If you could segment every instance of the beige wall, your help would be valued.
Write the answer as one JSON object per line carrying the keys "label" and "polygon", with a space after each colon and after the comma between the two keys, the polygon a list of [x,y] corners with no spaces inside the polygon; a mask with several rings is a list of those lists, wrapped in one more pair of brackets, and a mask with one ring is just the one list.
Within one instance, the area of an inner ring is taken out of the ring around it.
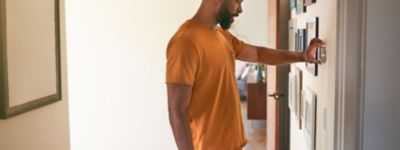
{"label": "beige wall", "polygon": [[61,49],[62,71],[62,99],[61,101],[23,114],[6,120],[0,120],[0,149],[3,150],[69,150],[69,133],[68,110],[67,78],[66,65],[66,51],[64,33],[64,9],[63,0],[60,0],[61,8]]}
{"label": "beige wall", "polygon": [[400,82],[399,78],[400,70],[398,59],[400,55],[399,47],[400,23],[400,17],[398,17],[398,6],[400,5],[400,1],[396,0],[386,0],[380,1],[366,0],[367,6],[366,15],[367,19],[366,24],[366,36],[365,59],[365,79],[364,84],[365,88],[364,95],[364,108],[363,121],[364,127],[363,132],[363,150],[375,150],[379,149],[386,150],[392,150],[399,149],[400,145],[399,139],[400,131],[399,125],[400,121],[399,112],[400,100],[399,96]]}
{"label": "beige wall", "polygon": [[[307,13],[295,16],[298,20],[297,24],[299,28],[305,28],[305,23],[310,17],[317,16],[319,17],[320,25],[319,34],[321,38],[327,42],[327,62],[319,67],[319,73],[318,77],[314,77],[313,75],[306,71],[304,63],[301,63],[293,65],[302,68],[303,72],[303,87],[310,87],[317,95],[317,102],[316,147],[317,150],[333,150],[334,136],[334,131],[335,93],[335,80],[336,58],[336,28],[337,20],[336,16],[337,1],[330,1],[318,0],[316,4],[307,7]],[[291,113],[291,122],[290,129],[291,133],[290,142],[291,149],[298,150],[306,150],[307,148],[305,137],[295,122],[294,113]]]}

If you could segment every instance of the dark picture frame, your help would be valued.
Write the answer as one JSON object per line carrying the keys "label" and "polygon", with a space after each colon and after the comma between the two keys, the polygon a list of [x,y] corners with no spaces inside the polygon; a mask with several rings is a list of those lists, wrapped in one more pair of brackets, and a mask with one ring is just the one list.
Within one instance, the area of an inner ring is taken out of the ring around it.
{"label": "dark picture frame", "polygon": [[[0,75],[0,119],[7,119],[61,100],[61,73],[60,50],[60,15],[59,0],[55,0],[50,3],[44,4],[43,3],[28,11],[18,12],[18,10],[26,10],[23,5],[17,9],[14,7],[19,7],[18,2],[14,1],[12,10],[6,9],[6,4],[13,0],[0,0]],[[12,47],[10,43],[17,43],[17,41],[20,45],[34,43],[29,49],[17,47]],[[20,102],[15,102],[15,95],[30,95],[32,92],[35,98],[25,97],[17,99],[24,99]],[[22,20],[22,22],[28,22],[29,27],[24,26],[24,24],[16,26],[8,26],[8,21],[12,24],[15,25],[15,20]],[[47,55],[32,56],[27,58],[32,60],[26,60],[26,53],[35,54],[36,51],[42,52]],[[31,18],[32,14],[45,21],[39,23]],[[26,80],[33,85],[13,84],[16,83],[24,83]],[[37,43],[27,40],[25,40],[31,38],[37,38],[34,40],[41,41]],[[30,77],[30,72],[39,72],[38,75]],[[14,75],[24,76],[24,82]],[[19,30],[20,27],[26,32],[10,32]],[[36,61],[46,60],[45,63],[36,63]],[[14,63],[24,61],[23,65]],[[39,76],[42,74],[50,74],[50,76]],[[15,54],[15,49],[22,53]],[[29,64],[29,61],[35,62],[34,65]],[[38,80],[38,79],[52,78],[47,80]],[[23,92],[28,91],[31,93],[27,94]],[[52,10],[55,14],[49,14]],[[41,16],[44,12],[46,17]],[[42,39],[36,37],[47,37]],[[47,48],[44,50],[40,48],[45,47]],[[43,89],[50,89],[45,92]],[[29,11],[34,11],[35,13],[30,13]],[[11,21],[7,17],[13,18]],[[7,15],[14,14],[11,17]],[[40,31],[36,31],[39,27]],[[41,11],[44,9],[48,11]],[[15,39],[21,40],[16,41]]]}
{"label": "dark picture frame", "polygon": [[[319,17],[313,17],[306,23],[307,31],[307,39],[306,37],[307,44],[305,45],[309,45],[309,44],[313,38],[318,38],[319,36]],[[318,76],[318,64],[312,64],[306,63],[306,67],[309,72],[315,76]],[[320,49],[318,49],[316,53],[316,58],[320,58]]]}
{"label": "dark picture frame", "polygon": [[308,6],[316,3],[317,0],[304,0],[304,6]]}

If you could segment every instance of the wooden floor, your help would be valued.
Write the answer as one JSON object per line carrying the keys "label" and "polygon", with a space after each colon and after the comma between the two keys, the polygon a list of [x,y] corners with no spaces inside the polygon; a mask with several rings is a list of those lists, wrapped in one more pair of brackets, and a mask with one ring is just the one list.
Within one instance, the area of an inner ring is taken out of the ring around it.
{"label": "wooden floor", "polygon": [[247,144],[244,148],[243,150],[265,150],[266,148],[266,120],[248,120],[247,117],[247,103],[246,101],[242,101],[241,104],[243,122],[245,127],[247,139],[248,140]]}

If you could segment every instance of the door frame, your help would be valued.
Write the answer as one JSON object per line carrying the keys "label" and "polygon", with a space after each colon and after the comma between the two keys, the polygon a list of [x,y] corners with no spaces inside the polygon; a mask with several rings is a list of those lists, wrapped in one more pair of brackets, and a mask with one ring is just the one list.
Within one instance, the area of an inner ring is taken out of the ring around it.
{"label": "door frame", "polygon": [[[288,75],[290,71],[290,65],[279,65],[280,71],[278,74],[281,86],[281,91],[284,95],[280,100],[279,110],[280,118],[280,138],[279,142],[280,146],[279,146],[281,150],[290,150],[290,111],[288,107]],[[277,48],[287,50],[289,50],[288,36],[288,29],[291,11],[289,7],[290,5],[290,0],[279,0],[280,2],[278,4],[279,9],[278,14],[278,18],[277,16],[279,26],[277,28],[279,32]]]}
{"label": "door frame", "polygon": [[[275,140],[276,144],[274,148],[267,146],[267,150],[269,148],[280,150],[290,150],[290,112],[287,106],[288,98],[288,74],[290,69],[290,65],[281,65],[275,66],[276,80],[277,82],[273,83],[267,82],[266,84],[272,84],[279,83],[278,88],[274,93],[282,94],[285,95],[277,100],[272,100],[276,102],[276,121],[275,119],[277,128],[274,134],[276,135]],[[272,20],[272,22],[276,23],[275,31],[267,31],[270,33],[274,34],[275,42],[272,44],[268,36],[268,43],[274,45],[273,48],[288,50],[288,22],[290,18],[290,11],[289,7],[290,0],[267,0],[269,5],[274,4],[276,8],[274,15],[277,16],[272,16],[268,13],[269,20]],[[267,114],[267,127],[268,125],[268,120],[271,121]],[[272,110],[267,107],[267,113]],[[268,85],[267,86],[267,95],[271,94],[273,93],[268,93]],[[268,139],[268,126],[267,128],[267,141]],[[268,68],[266,74],[271,74],[271,72],[268,72]],[[269,9],[272,6],[268,6]],[[272,86],[277,86],[276,84]]]}
{"label": "door frame", "polygon": [[364,106],[365,61],[366,25],[366,0],[338,0],[337,14],[338,18],[337,28],[338,30],[337,43],[338,51],[337,49],[336,71],[336,84],[335,95],[336,99],[335,104],[335,124],[334,147],[335,150],[362,150],[363,146],[363,138]]}

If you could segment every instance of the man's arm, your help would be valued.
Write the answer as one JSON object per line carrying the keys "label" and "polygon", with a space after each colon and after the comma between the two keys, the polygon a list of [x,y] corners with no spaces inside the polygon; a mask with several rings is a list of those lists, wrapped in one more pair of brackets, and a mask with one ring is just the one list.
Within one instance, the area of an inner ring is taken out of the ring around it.
{"label": "man's arm", "polygon": [[192,94],[192,86],[180,84],[167,84],[168,98],[168,104],[169,118],[175,139],[177,145],[179,150],[192,150],[194,149],[191,130],[189,124],[187,113],[187,109],[190,103],[191,98]]}
{"label": "man's arm", "polygon": [[244,48],[240,55],[239,55],[237,59],[250,62],[261,63],[272,65],[287,64],[298,62],[300,62],[321,63],[315,58],[315,54],[317,50],[317,48],[323,47],[324,43],[324,42],[319,39],[316,38],[311,41],[309,46],[305,52],[304,53],[298,52],[288,51],[284,50],[272,49],[264,47],[259,47],[247,44],[244,45]]}

